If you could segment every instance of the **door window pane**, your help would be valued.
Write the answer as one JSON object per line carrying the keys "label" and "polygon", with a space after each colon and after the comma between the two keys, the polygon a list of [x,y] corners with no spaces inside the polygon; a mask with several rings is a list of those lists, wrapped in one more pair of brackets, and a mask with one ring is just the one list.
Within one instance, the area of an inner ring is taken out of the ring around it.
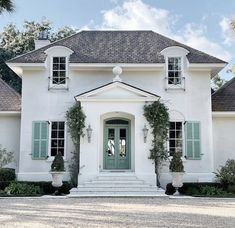
{"label": "door window pane", "polygon": [[107,146],[108,148],[106,152],[107,152],[108,156],[114,156],[115,154],[115,129],[108,129],[108,144]]}
{"label": "door window pane", "polygon": [[120,133],[119,146],[119,151],[120,149],[119,154],[121,157],[126,157],[126,129],[120,129]]}

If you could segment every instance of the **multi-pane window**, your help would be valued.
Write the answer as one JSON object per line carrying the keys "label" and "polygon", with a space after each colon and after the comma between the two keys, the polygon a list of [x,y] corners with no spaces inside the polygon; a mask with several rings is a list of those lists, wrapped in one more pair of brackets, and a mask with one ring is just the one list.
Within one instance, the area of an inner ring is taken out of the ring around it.
{"label": "multi-pane window", "polygon": [[169,57],[168,60],[168,84],[175,85],[181,84],[182,78],[182,61],[181,57]]}
{"label": "multi-pane window", "polygon": [[182,122],[170,122],[169,131],[169,150],[170,156],[174,156],[172,155],[176,152],[178,152],[182,153],[183,138],[182,133]]}
{"label": "multi-pane window", "polygon": [[52,84],[66,84],[66,57],[53,57],[52,70]]}
{"label": "multi-pane window", "polygon": [[56,121],[58,122],[52,122],[51,131],[51,156],[54,156],[60,152],[64,157],[65,140],[65,123],[61,121]]}

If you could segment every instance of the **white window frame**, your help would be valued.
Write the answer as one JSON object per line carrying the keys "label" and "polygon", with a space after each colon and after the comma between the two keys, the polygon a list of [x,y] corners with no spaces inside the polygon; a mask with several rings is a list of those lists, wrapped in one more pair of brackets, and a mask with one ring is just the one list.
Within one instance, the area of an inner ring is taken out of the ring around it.
{"label": "white window frame", "polygon": [[[167,76],[168,80],[167,81],[168,85],[172,86],[173,85],[182,85],[183,71],[183,60],[182,56],[168,56],[167,59]],[[170,71],[175,72],[177,71],[175,70],[169,70],[169,60],[170,58],[179,59],[180,59],[181,63],[180,66],[181,64],[181,70],[177,72],[181,72],[181,76],[179,77],[180,79],[180,83],[176,84],[172,83],[174,84],[170,84],[169,81],[169,73]]]}
{"label": "white window frame", "polygon": [[[170,55],[166,57],[166,90],[185,90],[185,83],[184,66],[184,56],[178,55]],[[169,58],[180,58],[181,62],[181,72],[180,83],[176,84],[169,84],[169,74],[168,76],[169,70],[168,68]]]}
{"label": "white window frame", "polygon": [[54,156],[51,156],[51,136],[52,126],[52,122],[64,122],[64,155],[63,157],[65,161],[67,157],[67,128],[66,121],[64,120],[51,120],[47,122],[49,122],[49,134],[48,141],[49,139],[48,146],[48,159],[46,160],[50,161],[54,160]]}
{"label": "white window frame", "polygon": [[[185,134],[184,125],[184,121],[180,120],[170,120],[169,123],[172,122],[181,122],[182,128],[182,153],[181,157],[184,158],[185,158]],[[168,139],[167,144],[168,154],[170,155],[170,128],[169,126],[168,135]],[[172,158],[172,156],[170,156],[168,157]]]}
{"label": "white window frame", "polygon": [[[50,62],[50,73],[49,80],[50,78],[49,83],[49,89],[68,89],[68,78],[69,80],[68,73],[68,69],[69,71],[68,64],[69,66],[68,61],[68,56],[64,55],[53,55],[52,57],[51,55]],[[64,57],[65,59],[65,84],[57,84],[53,83],[53,59],[57,57],[59,58]]]}

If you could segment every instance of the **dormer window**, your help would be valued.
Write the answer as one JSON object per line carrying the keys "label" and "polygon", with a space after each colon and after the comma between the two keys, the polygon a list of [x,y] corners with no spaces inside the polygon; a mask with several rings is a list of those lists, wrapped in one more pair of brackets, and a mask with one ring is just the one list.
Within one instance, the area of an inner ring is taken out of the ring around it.
{"label": "dormer window", "polygon": [[171,85],[178,85],[182,83],[182,58],[180,57],[168,57],[168,84]]}
{"label": "dormer window", "polygon": [[66,57],[53,57],[52,64],[52,84],[57,85],[62,85],[66,84],[66,73],[67,69],[66,64]]}

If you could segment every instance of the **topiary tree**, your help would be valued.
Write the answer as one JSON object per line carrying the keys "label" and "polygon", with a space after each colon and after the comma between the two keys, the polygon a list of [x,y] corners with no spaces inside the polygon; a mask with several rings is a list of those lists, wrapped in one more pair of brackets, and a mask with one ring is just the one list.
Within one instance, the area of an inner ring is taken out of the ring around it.
{"label": "topiary tree", "polygon": [[169,168],[171,172],[184,172],[184,168],[182,159],[181,158],[181,153],[177,151],[173,154],[173,157],[171,161],[170,162]]}
{"label": "topiary tree", "polygon": [[63,156],[62,155],[60,151],[55,157],[51,165],[51,171],[54,172],[61,172],[65,171],[64,162]]}
{"label": "topiary tree", "polygon": [[156,101],[150,104],[146,104],[144,107],[144,115],[150,126],[152,131],[151,131],[153,138],[152,143],[152,147],[150,150],[150,154],[149,159],[153,160],[155,165],[156,181],[158,187],[160,187],[160,183],[159,176],[160,174],[159,169],[162,161],[166,160],[168,157],[168,152],[165,145],[168,138],[169,118],[168,108],[162,103],[160,101]]}
{"label": "topiary tree", "polygon": [[80,102],[76,102],[66,113],[66,115],[68,130],[71,136],[72,140],[74,144],[75,150],[73,153],[73,156],[70,163],[69,167],[71,179],[71,182],[73,186],[77,186],[77,181],[78,175],[80,171],[80,138],[83,134],[83,130],[85,126],[85,120],[86,116],[83,112]]}

